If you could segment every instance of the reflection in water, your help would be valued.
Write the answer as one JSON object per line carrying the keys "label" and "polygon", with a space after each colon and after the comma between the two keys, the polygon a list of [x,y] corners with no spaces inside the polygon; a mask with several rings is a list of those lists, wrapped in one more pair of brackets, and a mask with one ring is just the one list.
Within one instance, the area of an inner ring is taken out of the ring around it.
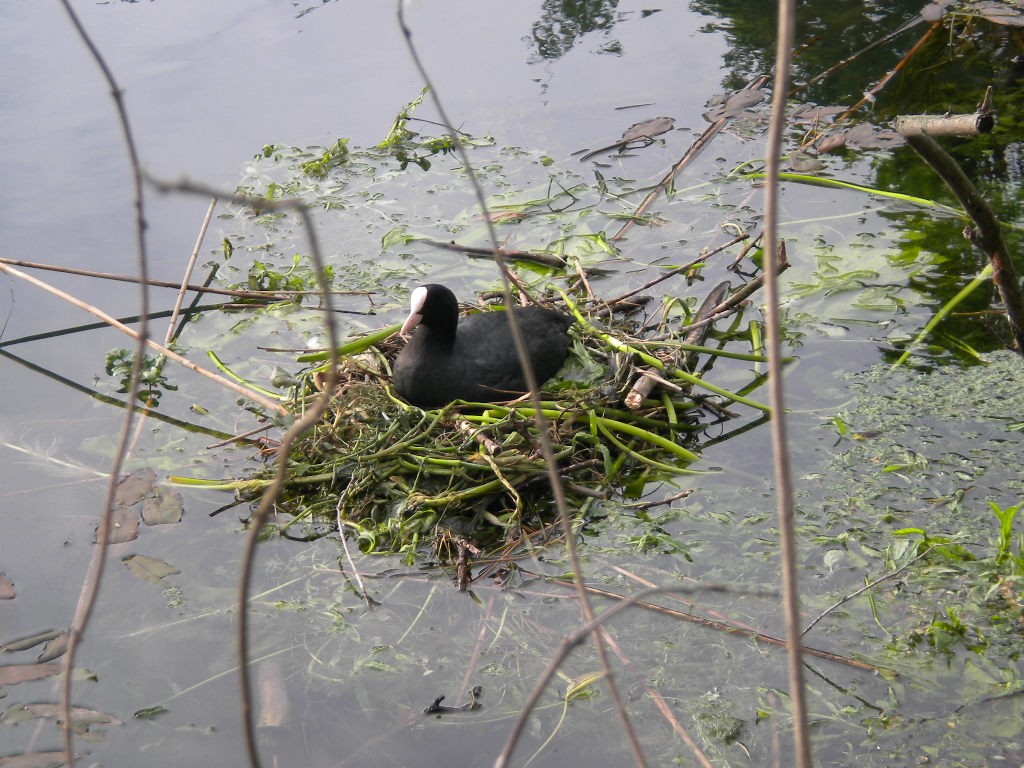
{"label": "reflection in water", "polygon": [[[532,26],[532,37],[536,45],[539,60],[557,60],[566,54],[583,35],[593,31],[610,31],[617,19],[615,12],[619,0],[544,0],[540,17]],[[600,52],[619,53],[621,48],[617,41],[610,41],[601,47]]]}

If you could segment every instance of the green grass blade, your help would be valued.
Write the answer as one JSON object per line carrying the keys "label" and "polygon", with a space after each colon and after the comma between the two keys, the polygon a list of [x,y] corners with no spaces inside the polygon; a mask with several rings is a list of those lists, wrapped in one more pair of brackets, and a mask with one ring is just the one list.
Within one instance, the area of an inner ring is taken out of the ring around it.
{"label": "green grass blade", "polygon": [[[400,330],[401,324],[396,323],[347,342],[338,348],[337,355],[341,356],[357,354],[387,338]],[[298,362],[318,362],[329,359],[330,355],[329,350],[302,355],[297,358]]]}
{"label": "green grass blade", "polygon": [[993,271],[992,265],[988,263],[981,273],[962,289],[933,316],[918,335],[896,361],[890,366],[890,371],[894,370],[905,362],[916,347],[920,345],[926,336],[969,295],[986,281],[991,275]]}

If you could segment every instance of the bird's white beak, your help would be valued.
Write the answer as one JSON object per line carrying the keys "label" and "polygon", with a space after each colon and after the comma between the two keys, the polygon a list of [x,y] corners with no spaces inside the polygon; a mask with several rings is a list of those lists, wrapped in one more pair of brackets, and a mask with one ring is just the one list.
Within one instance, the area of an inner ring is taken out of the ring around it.
{"label": "bird's white beak", "polygon": [[407,340],[409,332],[422,321],[422,315],[417,312],[411,312],[403,324],[399,332],[399,336]]}
{"label": "bird's white beak", "polygon": [[399,334],[402,338],[407,340],[408,334],[412,329],[422,321],[422,310],[427,297],[427,288],[422,286],[413,290],[410,295],[410,313],[400,329]]}

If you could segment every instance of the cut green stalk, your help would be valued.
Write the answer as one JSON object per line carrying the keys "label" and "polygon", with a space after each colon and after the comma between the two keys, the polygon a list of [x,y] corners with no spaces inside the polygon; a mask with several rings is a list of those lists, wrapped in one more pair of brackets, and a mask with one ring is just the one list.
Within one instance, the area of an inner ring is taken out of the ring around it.
{"label": "cut green stalk", "polygon": [[[646,346],[654,346],[670,348],[690,352],[706,354],[712,356],[756,362],[767,362],[767,358],[764,354],[732,352],[720,349],[665,340],[656,342],[648,341],[638,341],[634,344],[639,347]],[[789,361],[794,358],[785,358],[784,361]]]}
{"label": "cut green stalk", "polygon": [[[853,183],[802,174],[788,173],[780,173],[778,178],[782,181],[789,181],[823,187],[854,190],[913,204],[949,214],[961,218],[967,218],[966,213],[962,210],[945,205],[932,200]],[[739,178],[763,180],[766,175],[761,172],[744,174]]]}
{"label": "cut green stalk", "polygon": [[599,428],[604,427],[610,430],[627,434],[664,449],[687,461],[698,461],[700,456],[661,436],[631,424],[596,416],[595,420]]}
{"label": "cut green stalk", "polygon": [[[357,354],[382,341],[400,330],[401,324],[397,323],[379,330],[371,332],[362,337],[357,338],[343,344],[337,351],[337,357]],[[330,356],[329,350],[302,355],[297,358],[298,362],[306,363],[327,360]],[[324,370],[323,366],[315,370]]]}
{"label": "cut green stalk", "polygon": [[623,452],[631,456],[635,459],[643,463],[664,471],[676,474],[702,474],[698,471],[677,467],[651,459],[632,449],[616,438],[612,432],[599,420],[596,423],[597,428],[604,434],[607,439]]}
{"label": "cut green stalk", "polygon": [[912,352],[937,325],[970,294],[984,283],[992,275],[993,269],[991,264],[987,264],[980,274],[962,289],[933,316],[918,335],[892,365],[889,370],[891,371],[903,364],[909,357]]}
{"label": "cut green stalk", "polygon": [[[761,328],[760,323],[756,320],[751,320],[748,326],[750,335],[752,354],[760,357],[763,355],[764,345],[761,333]],[[755,365],[754,371],[760,373],[762,369],[760,365]]]}
{"label": "cut green stalk", "polygon": [[[665,373],[665,366],[663,362],[655,358],[595,327],[581,314],[576,306],[564,291],[556,286],[557,290],[578,322],[587,327],[597,336],[618,351],[629,353],[637,356],[645,363]],[[734,401],[765,412],[770,412],[769,406],[742,396],[711,384],[700,378],[674,367],[668,374],[673,377],[715,393]]]}
{"label": "cut green stalk", "polygon": [[253,391],[274,399],[283,401],[289,398],[286,396],[257,386],[237,375],[220,360],[214,351],[208,350],[208,355],[213,363],[222,373]]}

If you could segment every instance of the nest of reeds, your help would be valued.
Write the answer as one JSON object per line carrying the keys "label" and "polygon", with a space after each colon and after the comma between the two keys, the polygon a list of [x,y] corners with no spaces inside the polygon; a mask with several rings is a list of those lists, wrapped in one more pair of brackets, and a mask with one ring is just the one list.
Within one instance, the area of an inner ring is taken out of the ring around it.
{"label": "nest of reeds", "polygon": [[[429,542],[436,548],[453,537],[467,546],[488,548],[549,525],[555,516],[547,470],[539,449],[535,409],[527,399],[501,404],[457,403],[426,412],[400,401],[389,389],[390,364],[400,345],[383,330],[348,342],[341,351],[338,388],[320,425],[295,443],[290,461],[293,477],[279,507],[313,530],[349,529],[363,551],[414,553]],[[736,311],[743,301],[724,284],[715,289],[696,314],[681,304],[651,328],[630,316],[618,316],[614,307],[578,305],[563,293],[545,300],[576,316],[569,360],[559,377],[542,392],[542,407],[562,482],[576,514],[585,516],[592,504],[616,494],[635,493],[650,481],[678,480],[698,457],[699,435],[709,424],[730,418],[729,403],[737,401],[765,409],[758,403],[710,384],[705,377],[720,354],[755,360],[758,355],[727,353],[720,349],[732,334],[720,332],[716,350],[702,346],[715,318]],[[297,410],[321,388],[326,374],[322,366],[304,371],[294,406]],[[746,391],[761,384],[757,376]]]}

